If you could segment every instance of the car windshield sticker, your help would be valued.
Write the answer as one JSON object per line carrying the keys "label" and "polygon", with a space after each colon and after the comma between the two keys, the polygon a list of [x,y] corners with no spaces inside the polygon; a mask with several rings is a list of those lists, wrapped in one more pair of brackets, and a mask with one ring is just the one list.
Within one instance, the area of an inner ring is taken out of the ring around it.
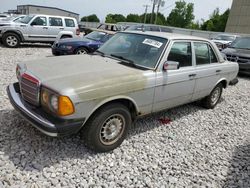
{"label": "car windshield sticker", "polygon": [[143,44],[146,44],[154,47],[159,48],[161,47],[163,43],[160,42],[155,40],[149,39],[145,39],[143,42]]}

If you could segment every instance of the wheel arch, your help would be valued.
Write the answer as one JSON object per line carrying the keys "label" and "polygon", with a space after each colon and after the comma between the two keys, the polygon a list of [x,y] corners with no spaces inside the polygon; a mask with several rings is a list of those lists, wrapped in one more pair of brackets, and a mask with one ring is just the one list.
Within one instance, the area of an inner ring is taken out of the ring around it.
{"label": "wheel arch", "polygon": [[221,78],[216,84],[215,86],[219,84],[220,82],[222,84],[224,89],[227,88],[228,84],[228,82],[225,78]]}
{"label": "wheel arch", "polygon": [[21,42],[25,41],[24,40],[23,34],[18,30],[7,30],[2,34],[3,36],[9,33],[13,33],[17,35],[19,36],[17,37],[19,37]]}
{"label": "wheel arch", "polygon": [[102,101],[96,105],[94,109],[90,112],[90,114],[86,119],[85,123],[99,110],[105,106],[114,103],[118,103],[122,104],[126,106],[130,112],[132,120],[134,121],[139,113],[139,109],[136,103],[132,98],[125,96],[118,96],[114,97],[108,98]]}

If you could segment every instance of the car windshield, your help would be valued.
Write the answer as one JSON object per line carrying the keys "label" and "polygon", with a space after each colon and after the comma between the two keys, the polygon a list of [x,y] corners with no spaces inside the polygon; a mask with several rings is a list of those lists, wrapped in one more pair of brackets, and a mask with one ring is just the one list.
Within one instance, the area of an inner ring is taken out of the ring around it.
{"label": "car windshield", "polygon": [[250,38],[239,38],[237,39],[231,44],[230,48],[246,49],[250,49]]}
{"label": "car windshield", "polygon": [[134,67],[143,67],[149,69],[154,69],[157,65],[157,63],[167,42],[167,39],[155,36],[148,35],[144,34],[126,33],[117,33],[101,47],[98,51],[102,53],[104,55],[121,60],[121,62],[127,62],[127,65],[132,65],[132,63]]}
{"label": "car windshield", "polygon": [[217,40],[230,41],[234,41],[235,39],[235,37],[233,36],[223,35],[219,35],[214,39]]}
{"label": "car windshield", "polygon": [[106,34],[107,33],[96,31],[94,31],[85,36],[87,39],[98,41],[102,40],[102,39]]}
{"label": "car windshield", "polygon": [[34,16],[26,15],[28,16],[26,16],[22,19],[20,21],[21,23],[28,24]]}

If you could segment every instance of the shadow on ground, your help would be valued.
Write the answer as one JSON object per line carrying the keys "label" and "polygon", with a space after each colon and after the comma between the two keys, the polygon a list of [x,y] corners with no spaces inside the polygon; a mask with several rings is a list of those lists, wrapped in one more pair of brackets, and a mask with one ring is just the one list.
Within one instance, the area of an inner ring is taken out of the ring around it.
{"label": "shadow on ground", "polygon": [[[88,150],[84,145],[80,138],[79,134],[61,138],[52,138],[44,135],[35,129],[14,110],[2,110],[0,113],[0,151],[4,153],[4,155],[8,156],[8,160],[11,160],[18,169],[25,171],[31,171],[35,170],[42,171],[44,167],[49,167],[54,164],[69,158],[74,159],[85,159],[90,156],[101,155]],[[180,118],[204,109],[193,104],[189,104],[180,107],[174,108],[170,110],[161,112],[144,118],[138,119],[132,127],[127,138],[128,140],[134,136],[161,126],[158,119],[164,117],[169,117],[173,121],[174,121]]]}
{"label": "shadow on ground", "polygon": [[[45,43],[23,43],[18,47],[21,48],[51,48],[51,44]],[[0,42],[0,47],[5,48],[6,48],[8,47],[6,47],[1,43]],[[7,48],[9,49],[11,49],[11,48]]]}
{"label": "shadow on ground", "polygon": [[245,144],[247,145],[243,145],[236,148],[233,154],[228,174],[224,187],[227,188],[249,188],[250,186],[250,144]]}

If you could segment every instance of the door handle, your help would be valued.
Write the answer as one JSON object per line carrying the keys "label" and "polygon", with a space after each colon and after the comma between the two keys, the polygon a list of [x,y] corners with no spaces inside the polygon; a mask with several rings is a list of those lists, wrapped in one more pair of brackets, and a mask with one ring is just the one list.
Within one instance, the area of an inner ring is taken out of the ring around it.
{"label": "door handle", "polygon": [[217,73],[221,72],[221,70],[216,70],[216,74]]}
{"label": "door handle", "polygon": [[43,29],[48,29],[48,27],[43,27]]}
{"label": "door handle", "polygon": [[60,30],[64,30],[64,28],[59,28]]}
{"label": "door handle", "polygon": [[189,77],[194,77],[198,74],[190,74]]}

